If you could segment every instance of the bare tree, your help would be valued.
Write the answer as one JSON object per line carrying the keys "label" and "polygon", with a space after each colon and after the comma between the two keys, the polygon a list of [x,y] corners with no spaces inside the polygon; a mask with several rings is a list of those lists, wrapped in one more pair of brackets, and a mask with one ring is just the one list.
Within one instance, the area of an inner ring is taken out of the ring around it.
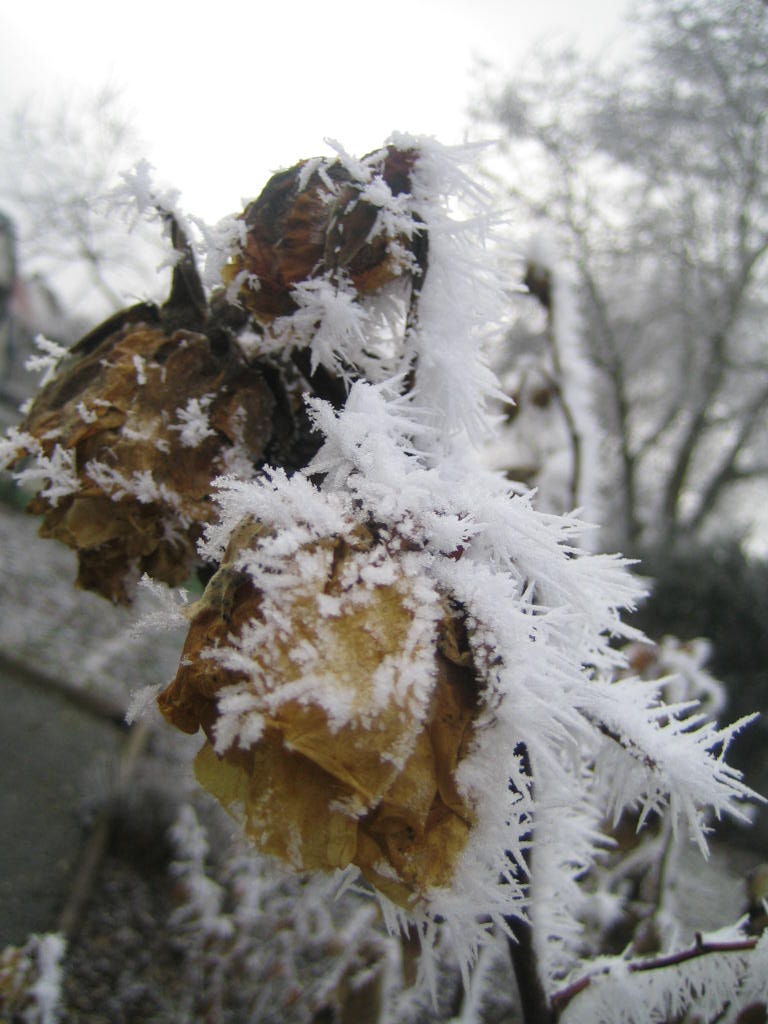
{"label": "bare tree", "polygon": [[167,277],[158,283],[156,270],[163,253],[160,236],[142,223],[129,232],[127,224],[118,217],[105,197],[141,152],[128,116],[122,110],[118,93],[107,86],[92,96],[64,98],[58,107],[48,111],[33,97],[11,114],[0,142],[0,201],[16,223],[22,274],[38,274],[58,293],[66,296],[67,309],[93,322],[124,305],[127,294],[146,296],[153,288],[167,289]]}
{"label": "bare tree", "polygon": [[645,45],[630,64],[604,71],[571,52],[533,55],[527,68],[500,86],[489,85],[477,116],[502,128],[508,145],[497,182],[530,219],[553,226],[579,282],[589,361],[597,371],[601,422],[613,441],[606,453],[613,498],[607,542],[633,551],[643,544],[670,544],[693,532],[715,530],[741,484],[765,480],[768,473],[765,427],[768,410],[768,361],[764,356],[768,223],[766,111],[768,107],[768,11],[763,3],[728,0],[645,0],[636,7],[635,22],[644,32]]}

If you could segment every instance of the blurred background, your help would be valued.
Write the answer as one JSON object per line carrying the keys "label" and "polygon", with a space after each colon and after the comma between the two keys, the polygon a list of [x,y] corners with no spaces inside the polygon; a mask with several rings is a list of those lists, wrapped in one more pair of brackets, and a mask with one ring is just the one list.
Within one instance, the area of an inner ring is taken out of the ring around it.
{"label": "blurred background", "polygon": [[[377,147],[395,130],[434,136],[446,144],[488,143],[479,155],[479,180],[497,198],[508,248],[510,330],[490,358],[514,404],[501,409],[503,431],[484,457],[488,464],[536,490],[538,506],[559,513],[581,508],[587,547],[635,557],[652,593],[634,620],[658,645],[647,658],[633,653],[635,670],[661,674],[682,669],[689,695],[712,693],[710,675],[723,683],[721,721],[766,708],[768,701],[768,179],[768,5],[760,0],[540,0],[418,0],[372,5],[225,3],[212,10],[138,2],[125,9],[76,1],[5,6],[0,16],[0,427],[12,426],[37,384],[25,367],[38,333],[66,346],[120,307],[168,293],[167,243],[158,227],[117,216],[106,197],[143,158],[182,209],[211,226],[258,194],[273,172],[308,156],[330,154],[327,137],[359,156]],[[195,798],[167,762],[175,740],[147,738],[140,784],[153,798],[130,801],[120,780],[126,741],[119,720],[134,691],[172,676],[184,633],[159,639],[130,633],[152,595],[129,612],[73,590],[74,556],[34,537],[35,523],[21,514],[27,495],[6,481],[1,489],[0,674],[44,746],[40,717],[61,715],[60,690],[90,694],[56,763],[84,773],[63,814],[48,862],[28,861],[28,877],[45,871],[53,894],[44,911],[31,910],[24,888],[0,941],[19,944],[28,932],[54,929],[53,908],[65,906],[94,818],[109,822],[102,858],[116,857],[111,874],[91,877],[81,952],[101,936],[99,911],[120,888],[125,829],[135,837],[140,869],[155,885],[153,843],[168,863],[167,826]],[[133,977],[107,1019],[175,1019],[155,981]],[[732,758],[754,787],[768,793],[764,720],[737,739]],[[194,870],[219,890],[219,926],[238,883],[235,854],[219,854],[217,874],[200,860]],[[216,930],[191,897],[183,897],[173,926],[203,946]],[[762,815],[753,829],[731,833],[728,859],[767,855],[768,825]],[[270,912],[286,914],[292,883],[269,876]],[[29,819],[29,805],[7,785],[3,814]],[[199,951],[198,982],[215,988],[211,965]],[[209,806],[195,828],[227,831]],[[157,929],[158,898],[147,895],[141,909]],[[129,946],[150,926],[123,920]],[[220,994],[219,1019],[241,1019]],[[298,1001],[295,1019],[324,1019]],[[326,921],[324,957],[340,924]],[[131,983],[144,1010],[126,1011]],[[174,779],[175,795],[157,784],[157,774]],[[387,952],[371,940],[370,962]],[[347,928],[360,908],[341,912]]]}

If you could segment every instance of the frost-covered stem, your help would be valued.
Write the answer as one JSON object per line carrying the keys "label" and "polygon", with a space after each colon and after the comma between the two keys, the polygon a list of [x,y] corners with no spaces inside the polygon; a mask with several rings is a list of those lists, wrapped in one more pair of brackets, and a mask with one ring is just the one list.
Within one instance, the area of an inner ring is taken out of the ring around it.
{"label": "frost-covered stem", "polygon": [[[699,933],[692,948],[675,953],[647,960],[629,962],[625,969],[630,973],[638,973],[675,966],[702,956],[735,952],[749,952],[757,946],[758,938],[751,938],[728,942],[704,942]],[[593,979],[609,973],[610,968],[603,968],[593,973],[586,975],[553,995],[551,1002],[552,1008],[552,1016],[546,1019],[557,1021],[570,1003],[578,994],[589,987]]]}
{"label": "frost-covered stem", "polygon": [[[506,922],[514,936],[508,939],[511,961],[516,980],[524,1024],[547,1024],[554,1021],[551,1007],[542,982],[535,948],[533,928],[529,921],[505,917]],[[530,777],[532,773],[528,748],[525,744],[520,744],[516,750],[521,756],[522,773]],[[532,832],[528,831],[529,852],[526,857],[529,875],[531,872],[531,859],[533,847]],[[522,866],[516,870],[522,874]]]}
{"label": "frost-covered stem", "polygon": [[620,465],[620,520],[621,546],[627,546],[631,549],[637,542],[640,532],[637,503],[636,484],[637,470],[636,459],[631,449],[629,431],[630,407],[625,378],[625,370],[620,357],[617,340],[611,322],[607,303],[591,267],[589,246],[583,229],[579,227],[574,217],[570,217],[570,226],[576,237],[578,247],[577,266],[591,306],[597,329],[597,350],[592,344],[592,357],[610,387],[610,395],[615,421],[615,431],[619,443]]}
{"label": "frost-covered stem", "polygon": [[638,749],[635,743],[630,739],[625,738],[605,724],[594,719],[589,715],[584,715],[600,732],[603,735],[614,742],[633,756],[641,760],[645,768],[654,771],[659,767],[656,761],[648,754]]}
{"label": "frost-covered stem", "polygon": [[533,930],[530,923],[517,920],[508,920],[508,924],[514,931],[515,939],[509,938],[509,948],[520,1000],[520,1007],[524,1024],[554,1024],[555,1018],[552,1006],[547,998],[539,973],[533,938]]}
{"label": "frost-covered stem", "polygon": [[[429,234],[425,227],[416,233],[417,244],[415,251],[415,257],[420,271],[413,277],[412,288],[406,318],[404,337],[408,338],[411,332],[418,328],[419,302],[423,285],[427,274],[429,263]],[[405,377],[403,388],[403,394],[409,394],[415,386],[417,368],[416,364],[417,356],[414,354],[411,364]],[[420,218],[416,219],[421,222]]]}
{"label": "frost-covered stem", "polygon": [[582,468],[583,461],[582,454],[582,443],[573,412],[561,386],[562,378],[562,367],[557,342],[555,327],[555,319],[556,311],[553,307],[549,309],[547,338],[552,357],[554,372],[554,379],[551,383],[555,398],[560,407],[565,422],[572,454],[572,468],[569,499],[571,508],[576,508],[580,503]]}
{"label": "frost-covered stem", "polygon": [[665,834],[660,857],[657,863],[654,877],[655,899],[655,914],[659,915],[663,909],[668,892],[667,881],[674,850],[676,845],[676,838],[674,828],[671,819],[667,819],[664,826]]}

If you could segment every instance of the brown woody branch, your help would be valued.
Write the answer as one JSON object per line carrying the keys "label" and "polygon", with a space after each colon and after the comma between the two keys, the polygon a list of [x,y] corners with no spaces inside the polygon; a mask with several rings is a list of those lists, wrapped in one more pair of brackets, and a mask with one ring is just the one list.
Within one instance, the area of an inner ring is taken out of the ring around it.
{"label": "brown woody branch", "polygon": [[[647,960],[630,962],[625,966],[629,973],[640,973],[679,965],[705,955],[748,952],[754,949],[757,944],[758,938],[749,938],[727,942],[704,942],[700,933],[697,933],[694,945],[689,949]],[[606,967],[584,976],[553,995],[551,1001],[553,1020],[557,1021],[571,1001],[581,992],[588,988],[594,979],[608,974],[610,969]]]}
{"label": "brown woody branch", "polygon": [[508,920],[509,925],[514,927],[515,940],[509,939],[508,944],[520,1002],[520,1007],[524,1024],[554,1024],[556,1017],[556,1010],[548,1000],[540,977],[534,945],[532,925],[527,921],[514,920],[514,925]]}
{"label": "brown woody branch", "polygon": [[710,479],[701,496],[698,509],[687,525],[695,530],[712,510],[725,486],[737,478],[738,471],[737,460],[755,429],[760,412],[768,405],[768,386],[764,386],[749,404],[743,414],[740,426],[719,468]]}

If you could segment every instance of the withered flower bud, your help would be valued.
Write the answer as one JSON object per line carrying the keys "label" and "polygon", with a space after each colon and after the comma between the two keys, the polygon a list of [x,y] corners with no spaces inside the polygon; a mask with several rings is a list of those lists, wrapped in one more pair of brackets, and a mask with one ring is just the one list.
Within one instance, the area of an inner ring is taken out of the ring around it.
{"label": "withered flower bud", "polygon": [[433,888],[448,886],[472,825],[474,813],[456,785],[456,769],[471,743],[478,704],[477,683],[459,619],[423,578],[417,554],[383,531],[359,525],[344,533],[294,538],[248,519],[234,533],[221,566],[195,608],[177,676],[158,701],[167,720],[189,734],[202,727],[208,739],[196,759],[197,780],[243,823],[245,831],[260,849],[303,869],[335,869],[357,864],[365,877],[395,903],[411,908]]}
{"label": "withered flower bud", "polygon": [[257,199],[248,204],[240,217],[245,223],[245,240],[222,271],[223,279],[242,304],[264,325],[277,317],[290,315],[297,307],[290,290],[297,284],[327,273],[344,273],[360,296],[369,295],[403,274],[424,275],[427,240],[407,215],[400,218],[400,231],[381,215],[387,204],[410,193],[412,172],[418,152],[389,147],[362,163],[373,164],[371,182],[357,181],[342,161],[303,161],[273,176]]}
{"label": "withered flower bud", "polygon": [[122,313],[77,344],[61,361],[53,378],[39,393],[20,428],[23,445],[17,456],[30,455],[33,464],[19,474],[21,479],[49,480],[30,504],[29,511],[44,516],[40,535],[59,539],[77,551],[79,560],[78,584],[120,603],[129,600],[131,586],[144,572],[173,586],[183,582],[197,563],[195,545],[204,524],[216,517],[210,495],[212,478],[230,471],[248,477],[262,461],[274,432],[273,415],[275,400],[262,375],[239,359],[232,346],[215,348],[205,334],[180,329],[169,334],[149,307],[144,320]]}

